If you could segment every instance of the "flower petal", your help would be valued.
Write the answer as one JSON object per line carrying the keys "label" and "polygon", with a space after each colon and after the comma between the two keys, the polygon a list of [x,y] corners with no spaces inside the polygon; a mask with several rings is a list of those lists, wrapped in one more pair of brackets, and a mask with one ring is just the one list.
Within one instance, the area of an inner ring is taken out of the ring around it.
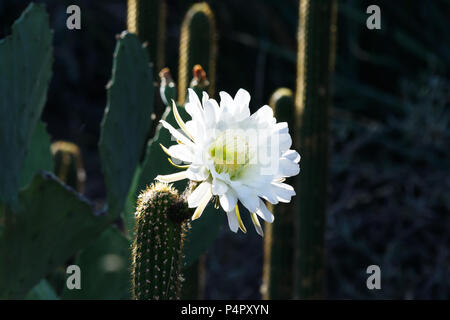
{"label": "flower petal", "polygon": [[253,114],[250,116],[251,120],[256,121],[259,123],[264,123],[271,122],[271,121],[273,118],[273,112],[272,108],[267,105],[265,105],[259,109]]}
{"label": "flower petal", "polygon": [[207,179],[209,175],[209,171],[208,171],[207,167],[200,165],[190,165],[189,169],[187,171],[187,178],[193,181],[202,181]]}
{"label": "flower petal", "polygon": [[225,110],[234,106],[234,102],[233,98],[226,92],[222,91],[219,93],[220,99],[221,97],[220,103],[220,107]]}
{"label": "flower petal", "polygon": [[199,99],[197,95],[193,89],[189,88],[188,91],[188,100],[185,105],[185,109],[192,119],[198,121],[203,121],[203,109]]}
{"label": "flower petal", "polygon": [[250,115],[249,103],[251,98],[250,99],[250,95],[246,90],[242,89],[239,89],[235,96],[234,101],[238,109],[236,120],[239,121],[249,117]]}
{"label": "flower petal", "polygon": [[252,221],[257,232],[260,236],[264,236],[264,233],[259,221],[258,216],[254,213],[250,213]]}
{"label": "flower petal", "polygon": [[168,129],[172,136],[176,138],[176,139],[180,141],[184,144],[191,147],[194,147],[194,145],[192,141],[187,137],[179,131],[172,126],[172,125],[167,122],[163,120],[160,120],[160,123],[167,129]]}
{"label": "flower petal", "polygon": [[259,199],[255,192],[253,189],[241,184],[240,185],[236,183],[232,183],[232,186],[238,195],[238,198],[242,203],[249,211],[250,212],[255,212],[257,209],[259,204],[258,199]]}
{"label": "flower petal", "polygon": [[238,220],[238,223],[239,227],[243,233],[246,233],[247,231],[245,225],[244,225],[240,215],[238,204],[236,204],[235,208],[236,216]]}
{"label": "flower petal", "polygon": [[212,187],[212,191],[213,195],[222,195],[227,192],[228,189],[228,185],[222,181],[218,179],[213,179]]}
{"label": "flower petal", "polygon": [[240,88],[236,94],[234,100],[235,103],[239,106],[248,106],[251,98],[250,99],[250,94],[244,89]]}
{"label": "flower petal", "polygon": [[201,200],[199,205],[195,211],[191,219],[192,221],[198,219],[202,214],[210,200],[212,196],[212,194],[210,188],[208,188],[204,194]]}
{"label": "flower petal", "polygon": [[210,99],[205,101],[204,106],[205,128],[206,127],[215,127],[217,114],[216,116],[216,111],[214,103],[212,99]]}
{"label": "flower petal", "polygon": [[263,201],[260,198],[259,203],[259,209],[254,212],[261,217],[264,220],[270,223],[271,223],[274,221],[274,217],[273,215],[267,208]]}
{"label": "flower petal", "polygon": [[288,150],[281,156],[288,159],[296,163],[300,163],[299,162],[301,158],[298,152],[294,150]]}
{"label": "flower petal", "polygon": [[202,200],[204,195],[211,189],[211,185],[210,183],[205,181],[206,182],[203,182],[195,188],[195,190],[189,195],[188,200],[188,207],[190,208],[194,208],[199,206]]}
{"label": "flower petal", "polygon": [[239,227],[239,225],[235,210],[233,209],[232,211],[226,212],[228,220],[228,222],[230,230],[236,233],[238,231]]}
{"label": "flower petal", "polygon": [[161,146],[166,153],[172,157],[180,160],[186,162],[192,162],[194,157],[191,151],[187,146],[183,145],[174,145],[168,148],[168,149],[161,145]]}
{"label": "flower petal", "polygon": [[230,189],[224,194],[219,196],[220,203],[225,212],[229,212],[229,211],[233,210],[237,203],[237,197],[235,193],[232,189]]}
{"label": "flower petal", "polygon": [[194,141],[194,137],[193,136],[189,131],[185,123],[181,117],[178,111],[175,101],[172,100],[172,108],[174,115],[176,121],[180,127],[191,140]]}
{"label": "flower petal", "polygon": [[186,171],[181,171],[183,172],[178,172],[173,174],[165,175],[159,175],[154,179],[163,182],[169,183],[181,180],[188,178],[187,177]]}
{"label": "flower petal", "polygon": [[297,175],[300,171],[299,164],[285,158],[280,158],[278,163],[279,167],[278,170],[279,174],[283,177],[289,177]]}
{"label": "flower petal", "polygon": [[272,182],[271,186],[272,190],[276,195],[278,201],[286,203],[290,202],[292,196],[296,194],[292,186],[289,185],[285,183]]}

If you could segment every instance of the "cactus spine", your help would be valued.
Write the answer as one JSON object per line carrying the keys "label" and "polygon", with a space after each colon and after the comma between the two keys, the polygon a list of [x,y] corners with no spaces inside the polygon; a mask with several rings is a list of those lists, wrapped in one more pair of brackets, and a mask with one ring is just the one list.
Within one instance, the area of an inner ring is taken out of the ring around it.
{"label": "cactus spine", "polygon": [[54,158],[55,166],[55,173],[60,180],[77,191],[83,194],[86,176],[82,159],[81,152],[78,146],[73,143],[64,141],[57,141],[51,144],[51,150]]}
{"label": "cactus spine", "polygon": [[182,280],[181,271],[182,251],[183,241],[187,227],[186,220],[190,215],[190,211],[182,198],[172,186],[160,183],[155,183],[139,194],[136,214],[135,237],[132,247],[132,282],[133,298],[140,300],[171,300],[180,298]]}
{"label": "cactus spine", "polygon": [[216,57],[217,53],[216,26],[214,15],[212,11],[207,3],[197,3],[192,6],[187,13],[183,21],[181,29],[179,64],[178,90],[179,103],[184,105],[187,89],[189,85],[191,70],[193,70],[195,65],[199,64],[204,68],[209,79],[209,87],[208,92],[211,97],[214,93],[215,89]]}
{"label": "cactus spine", "polygon": [[[263,299],[290,299],[292,296],[293,266],[294,256],[293,251],[294,229],[293,225],[294,221],[294,200],[290,203],[280,203],[269,208],[274,214],[276,218],[273,223],[265,223],[264,252],[263,281],[261,291]],[[288,122],[288,127],[293,128],[295,110],[293,92],[287,88],[279,88],[272,94],[269,105],[273,108],[278,121],[283,122]],[[292,178],[287,180],[287,184],[293,184]]]}
{"label": "cactus spine", "polygon": [[324,264],[324,235],[326,216],[327,173],[328,161],[328,116],[330,105],[330,77],[334,64],[337,0],[300,0],[299,13],[297,77],[296,104],[296,119],[300,134],[298,149],[302,156],[302,173],[297,178],[298,211],[295,222],[296,230],[295,234],[296,238],[294,293],[294,298],[307,299],[321,298],[323,294]]}

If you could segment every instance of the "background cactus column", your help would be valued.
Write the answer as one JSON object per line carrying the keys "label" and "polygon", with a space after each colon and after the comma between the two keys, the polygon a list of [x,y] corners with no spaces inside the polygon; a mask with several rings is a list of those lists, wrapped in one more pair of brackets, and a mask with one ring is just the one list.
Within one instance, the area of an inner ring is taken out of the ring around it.
{"label": "background cactus column", "polygon": [[337,0],[299,0],[299,14],[297,76],[296,109],[296,121],[300,128],[299,143],[297,147],[302,157],[301,164],[301,171],[296,183],[298,210],[295,223],[296,227],[296,240],[294,298],[305,299],[314,299],[323,297],[324,273],[324,234],[326,219],[326,203],[328,156],[328,129],[330,102],[330,76],[334,66]]}
{"label": "background cactus column", "polygon": [[[292,292],[294,249],[294,227],[295,201],[288,203],[280,203],[269,208],[275,216],[275,221],[272,223],[265,223],[264,250],[263,282],[261,289],[261,294],[264,299],[292,299]],[[294,128],[294,117],[295,113],[294,98],[292,90],[285,88],[279,88],[272,94],[269,104],[274,110],[276,117],[279,122],[288,122],[289,128]],[[289,178],[286,183],[293,185],[293,178]]]}
{"label": "background cactus column", "polygon": [[208,76],[209,84],[208,95],[213,96],[215,89],[215,82],[216,62],[217,50],[216,27],[214,15],[211,9],[207,3],[195,3],[186,14],[182,24],[181,32],[179,62],[178,93],[179,103],[184,105],[187,89],[191,79],[191,73],[195,65],[199,64],[203,67]]}
{"label": "background cactus column", "polygon": [[166,4],[165,0],[128,0],[127,5],[127,30],[132,33],[136,33],[141,41],[149,43],[148,49],[150,55],[150,59],[153,63],[157,71],[161,70],[164,66],[164,61],[166,25]]}
{"label": "background cactus column", "polygon": [[166,184],[156,183],[141,193],[138,199],[136,218],[135,237],[132,248],[132,282],[133,298],[139,300],[180,299],[182,280],[181,271],[182,249],[186,228],[185,222],[190,215],[190,211],[185,202],[174,188]]}
{"label": "background cactus column", "polygon": [[86,176],[82,158],[81,151],[77,145],[73,143],[65,141],[57,141],[52,143],[51,148],[55,164],[55,173],[60,180],[80,193],[84,193],[84,187]]}
{"label": "background cactus column", "polygon": [[[128,32],[137,34],[140,40],[147,43],[147,48],[150,56],[150,60],[154,70],[156,71],[153,75],[155,81],[158,81],[158,72],[165,66],[165,49],[166,27],[167,5],[165,0],[127,0],[127,30]],[[156,119],[159,119],[164,111],[164,105],[157,98],[155,102],[154,112],[156,116]],[[153,128],[149,133],[148,139],[153,135],[155,127],[154,125]]]}

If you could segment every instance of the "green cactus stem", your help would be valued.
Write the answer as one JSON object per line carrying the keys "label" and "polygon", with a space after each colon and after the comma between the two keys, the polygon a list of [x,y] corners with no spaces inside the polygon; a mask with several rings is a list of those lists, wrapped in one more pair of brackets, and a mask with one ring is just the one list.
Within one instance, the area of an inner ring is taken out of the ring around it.
{"label": "green cactus stem", "polygon": [[[294,251],[293,245],[294,237],[294,225],[295,201],[289,203],[280,203],[275,206],[269,207],[276,217],[274,223],[265,223],[264,252],[263,281],[261,291],[263,299],[292,299],[292,291]],[[269,104],[273,109],[278,121],[288,123],[289,128],[294,128],[294,123],[295,109],[293,92],[287,88],[279,88],[272,94]],[[293,185],[293,178],[289,178],[286,183]]]}
{"label": "green cactus stem", "polygon": [[[145,43],[149,53],[151,64],[154,70],[161,70],[165,64],[165,49],[166,27],[167,5],[165,0],[127,0],[127,28],[128,32],[137,34],[140,40]],[[154,107],[155,119],[160,119],[164,110],[164,106],[159,99],[156,99]],[[146,137],[149,139],[153,136],[156,125],[154,124]],[[159,81],[156,71],[153,75],[154,81]]]}
{"label": "green cactus stem", "polygon": [[298,209],[295,221],[295,233],[296,239],[294,293],[294,299],[314,299],[323,297],[324,281],[324,236],[326,217],[327,172],[328,164],[328,131],[329,113],[331,101],[330,87],[331,75],[334,66],[337,0],[300,0],[299,15],[297,77],[296,104],[296,119],[300,134],[297,147],[302,157],[302,173],[298,176],[296,185]]}
{"label": "green cactus stem", "polygon": [[172,186],[158,182],[149,187],[139,195],[136,214],[135,237],[132,247],[132,290],[133,298],[139,300],[171,300],[180,298],[182,283],[181,267],[182,261],[182,250],[185,233],[188,227],[186,221],[192,213],[184,200]]}
{"label": "green cactus stem", "polygon": [[204,68],[209,79],[209,85],[208,92],[210,96],[213,96],[215,89],[216,58],[217,52],[216,25],[214,15],[207,3],[195,3],[187,13],[183,21],[181,30],[179,62],[178,93],[179,103],[184,104],[186,96],[186,92],[189,85],[191,73],[195,65],[199,64]]}
{"label": "green cactus stem", "polygon": [[140,40],[144,42],[148,42],[148,48],[151,61],[154,62],[156,70],[161,70],[164,66],[164,51],[166,27],[166,0],[128,0],[127,5],[127,30],[131,33],[137,34]]}
{"label": "green cactus stem", "polygon": [[82,159],[81,152],[78,146],[73,143],[64,141],[57,141],[51,144],[51,150],[54,158],[55,166],[55,173],[60,180],[77,191],[83,194],[86,176]]}

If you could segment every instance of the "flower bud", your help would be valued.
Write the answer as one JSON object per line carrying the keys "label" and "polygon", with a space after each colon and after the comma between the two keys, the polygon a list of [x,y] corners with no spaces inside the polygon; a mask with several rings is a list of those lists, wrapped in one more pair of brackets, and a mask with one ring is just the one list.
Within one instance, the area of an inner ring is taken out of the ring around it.
{"label": "flower bud", "polygon": [[176,100],[176,94],[177,96],[175,82],[174,82],[170,72],[170,69],[166,67],[161,70],[159,74],[161,80],[160,87],[160,95],[163,102],[166,106],[170,106],[170,101],[175,100]]}
{"label": "flower bud", "polygon": [[204,91],[208,91],[209,85],[210,84],[206,76],[206,72],[204,70],[201,65],[198,64],[193,67],[193,78],[190,83],[190,88],[192,88],[200,98],[202,93]]}

